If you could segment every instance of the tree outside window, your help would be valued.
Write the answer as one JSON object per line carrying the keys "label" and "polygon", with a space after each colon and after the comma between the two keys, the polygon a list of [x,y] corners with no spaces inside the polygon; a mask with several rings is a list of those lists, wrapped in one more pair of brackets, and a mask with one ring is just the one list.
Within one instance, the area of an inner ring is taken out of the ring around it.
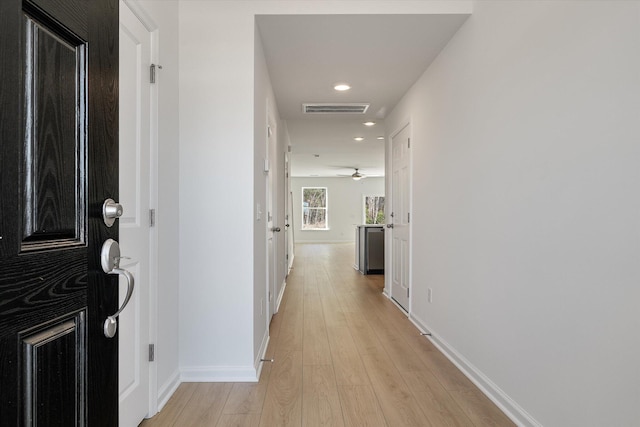
{"label": "tree outside window", "polygon": [[384,196],[364,196],[364,224],[385,224],[385,219],[384,210],[385,198]]}
{"label": "tree outside window", "polygon": [[302,230],[324,230],[328,229],[327,204],[327,188],[316,188],[302,187]]}

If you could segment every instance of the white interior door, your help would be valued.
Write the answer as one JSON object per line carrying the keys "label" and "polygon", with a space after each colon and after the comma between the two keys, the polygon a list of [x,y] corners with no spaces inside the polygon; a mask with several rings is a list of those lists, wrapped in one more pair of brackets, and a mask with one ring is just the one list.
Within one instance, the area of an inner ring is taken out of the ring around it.
{"label": "white interior door", "polygon": [[[150,182],[150,112],[151,106],[149,73],[151,50],[151,34],[123,1],[120,1],[120,12],[119,55],[120,59],[119,166],[119,199],[124,211],[120,220],[120,244],[124,258],[120,265],[134,274],[136,284],[132,299],[127,307],[119,317],[119,426],[124,427],[137,426],[147,414],[149,409],[149,254],[150,229],[149,218]],[[122,280],[120,286],[120,299],[125,295],[126,285]]]}
{"label": "white interior door", "polygon": [[[267,189],[266,193],[267,201],[267,279],[267,325],[275,312],[275,297],[277,266],[277,258],[275,254],[276,240],[277,221],[276,222],[275,204],[273,200],[275,196],[273,176],[275,172],[270,166],[267,176]],[[276,145],[276,127],[272,120],[269,120],[267,136],[267,144],[266,148],[267,156],[267,163],[270,164],[270,159],[274,158],[273,151]]]}
{"label": "white interior door", "polygon": [[392,284],[391,295],[394,300],[407,311],[409,310],[410,284],[409,276],[410,262],[410,234],[409,230],[410,214],[410,191],[410,128],[407,126],[392,138],[392,221],[393,225],[392,232]]}
{"label": "white interior door", "polygon": [[[284,200],[285,222],[284,238],[285,246],[285,267],[286,275],[288,276],[292,267],[293,257],[293,214],[290,208],[291,205],[290,200],[290,163],[289,154],[288,152],[284,154],[285,162],[285,168],[284,172],[285,176]],[[273,297],[276,298],[280,296],[278,295]]]}

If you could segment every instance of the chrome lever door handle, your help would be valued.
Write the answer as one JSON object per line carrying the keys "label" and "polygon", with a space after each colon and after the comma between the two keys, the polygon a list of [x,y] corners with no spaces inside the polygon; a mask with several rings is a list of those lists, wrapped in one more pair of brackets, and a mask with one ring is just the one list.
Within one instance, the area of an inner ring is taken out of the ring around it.
{"label": "chrome lever door handle", "polygon": [[279,227],[274,227],[270,230],[272,230],[272,232],[280,232],[281,230],[281,228]]}
{"label": "chrome lever door handle", "polygon": [[123,275],[127,280],[127,293],[121,307],[112,315],[107,317],[103,327],[104,335],[108,338],[114,337],[117,330],[117,318],[127,305],[134,291],[135,281],[133,275],[126,270],[119,267],[119,263],[121,258],[119,244],[114,239],[109,239],[103,244],[101,256],[101,264],[104,272],[108,274]]}
{"label": "chrome lever door handle", "polygon": [[112,315],[107,317],[104,323],[103,327],[105,336],[108,338],[114,337],[117,330],[117,318],[121,312],[125,309],[133,293],[134,289],[134,279],[132,274],[126,270],[118,268],[115,268],[107,274],[113,274],[122,275],[126,277],[127,281],[127,293],[121,307]]}

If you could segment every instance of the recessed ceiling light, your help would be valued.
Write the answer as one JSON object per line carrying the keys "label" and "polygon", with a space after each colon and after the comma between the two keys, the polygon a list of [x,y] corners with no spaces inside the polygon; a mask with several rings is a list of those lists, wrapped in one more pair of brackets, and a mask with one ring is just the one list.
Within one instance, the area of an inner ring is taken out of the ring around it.
{"label": "recessed ceiling light", "polygon": [[366,126],[373,126],[377,123],[372,121],[369,121],[362,123]]}
{"label": "recessed ceiling light", "polygon": [[357,141],[363,141],[364,139],[364,137],[354,137],[354,140]]}
{"label": "recessed ceiling light", "polygon": [[351,88],[349,85],[341,83],[342,84],[336,84],[334,87],[335,90],[338,91],[346,91],[350,89]]}
{"label": "recessed ceiling light", "polygon": [[377,140],[384,140],[385,139],[384,136],[379,136],[378,135]]}

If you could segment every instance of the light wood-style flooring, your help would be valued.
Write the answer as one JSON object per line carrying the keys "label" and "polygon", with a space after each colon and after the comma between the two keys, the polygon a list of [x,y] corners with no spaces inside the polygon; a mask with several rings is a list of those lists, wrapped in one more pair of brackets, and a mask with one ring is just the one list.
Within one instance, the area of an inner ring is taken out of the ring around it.
{"label": "light wood-style flooring", "polygon": [[276,427],[285,426],[389,426],[510,426],[515,425],[434,347],[393,303],[383,295],[383,276],[364,276],[353,269],[353,244],[298,244],[296,248],[295,261],[279,311],[273,318],[270,329],[271,338],[266,357],[275,359],[273,363],[265,363],[259,383],[183,383],[158,415],[142,423],[142,427],[235,426]]}

